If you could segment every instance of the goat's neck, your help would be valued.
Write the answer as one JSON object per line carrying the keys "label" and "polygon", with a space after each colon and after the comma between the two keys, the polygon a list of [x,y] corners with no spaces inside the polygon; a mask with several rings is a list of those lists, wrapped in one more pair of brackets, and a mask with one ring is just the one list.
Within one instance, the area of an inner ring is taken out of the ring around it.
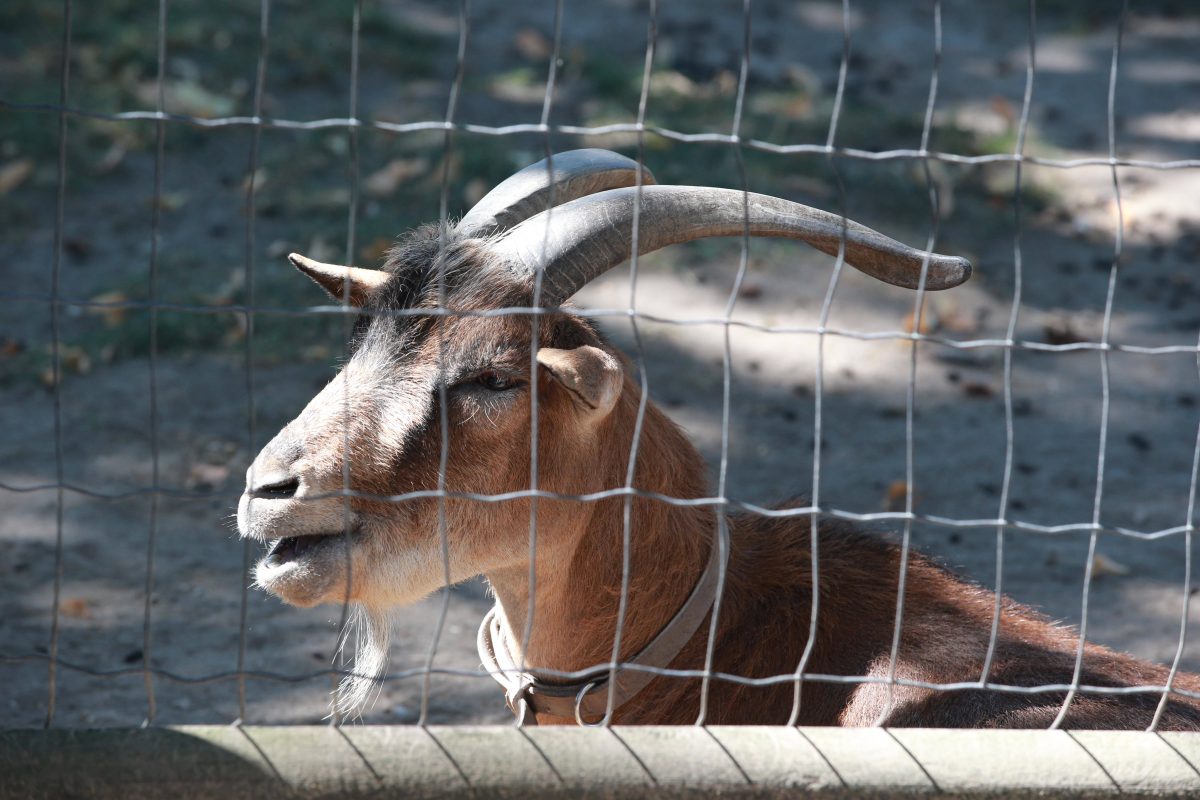
{"label": "goat's neck", "polygon": [[[620,609],[625,498],[614,498],[590,504],[574,503],[557,515],[545,500],[545,516],[560,523],[543,535],[533,571],[536,587],[528,645],[523,647],[530,606],[529,563],[487,574],[497,599],[498,616],[511,653],[532,668],[574,671],[611,660]],[[707,562],[715,519],[711,507],[682,507],[657,500],[635,498],[631,500],[630,577],[619,658],[630,659],[664,627],[683,604]],[[650,404],[644,421],[635,484],[637,488],[675,498],[694,498],[706,494],[705,464],[688,439],[659,411]],[[606,489],[624,485],[626,463],[623,457],[608,465]],[[621,410],[635,415],[637,401],[631,397]],[[626,447],[615,443],[608,447],[614,450]]]}

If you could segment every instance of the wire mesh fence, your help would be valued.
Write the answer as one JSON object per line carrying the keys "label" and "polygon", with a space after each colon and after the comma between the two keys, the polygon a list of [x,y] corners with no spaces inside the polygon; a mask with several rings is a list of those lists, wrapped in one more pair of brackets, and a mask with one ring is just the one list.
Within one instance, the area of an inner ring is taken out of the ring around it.
{"label": "wire mesh fence", "polygon": [[[0,292],[12,318],[13,410],[43,419],[15,442],[0,488],[12,505],[8,537],[22,544],[5,602],[26,619],[2,649],[18,724],[64,724],[60,696],[70,695],[66,724],[190,721],[309,721],[326,713],[329,686],[356,666],[331,660],[346,644],[353,606],[310,613],[269,607],[251,589],[256,545],[217,536],[201,544],[177,532],[211,528],[239,490],[240,470],[307,398],[323,365],[336,360],[360,310],[281,291],[284,253],[314,245],[328,260],[379,261],[397,229],[435,220],[444,246],[450,223],[511,169],[583,144],[623,149],[667,181],[792,195],[900,235],[929,251],[972,253],[984,288],[958,302],[886,293],[843,273],[843,257],[796,256],[797,245],[737,241],[641,258],[580,294],[574,314],[594,320],[630,355],[641,397],[658,399],[698,440],[715,469],[710,491],[686,498],[653,492],[634,479],[643,437],[632,436],[625,482],[568,500],[623,503],[620,609],[607,670],[616,675],[629,595],[634,499],[711,510],[718,548],[729,548],[729,512],[810,527],[815,546],[818,516],[896,530],[901,553],[888,666],[883,675],[814,673],[809,644],[793,670],[762,677],[714,668],[725,568],[720,569],[702,664],[695,668],[632,667],[677,678],[754,686],[795,685],[794,723],[803,683],[1064,694],[1058,726],[1078,695],[1187,695],[1174,678],[1196,662],[1187,645],[1197,467],[1195,289],[1186,267],[1198,241],[1194,209],[1178,205],[1195,183],[1194,80],[1168,88],[1196,67],[1185,46],[1197,20],[1167,8],[1143,12],[1027,6],[977,23],[964,6],[938,2],[900,10],[872,4],[735,4],[682,12],[657,5],[585,11],[558,1],[489,31],[498,9],[462,1],[453,13],[420,4],[350,3],[302,30],[298,6],[264,0],[254,14],[232,5],[228,25],[188,2],[113,5],[153,48],[125,95],[106,96],[105,50],[120,43],[88,10],[66,0],[59,12],[32,15],[58,34],[55,97],[9,87],[2,104],[17,167],[36,146],[51,165],[20,223],[52,228],[51,242],[14,241],[29,267]],[[1034,599],[1080,626],[1073,671],[1052,684],[1016,685],[989,680],[1002,618],[997,599],[982,672],[968,681],[920,680],[898,674],[911,547],[932,548],[996,590]],[[439,594],[399,620],[392,665],[366,718],[407,722],[506,720],[495,684],[474,658],[474,622],[488,603],[476,585]],[[529,564],[539,551],[538,504],[565,498],[539,486],[539,398],[534,391],[526,487],[501,494],[446,488],[453,433],[444,378],[438,386],[440,465],[431,484],[373,493],[352,485],[349,458],[341,466],[345,526],[356,503],[434,501],[445,584],[455,577],[447,503],[529,503]],[[1085,683],[1083,639],[1094,633],[1095,591],[1115,611],[1100,638],[1171,666],[1165,683],[1100,686]],[[1001,91],[982,104],[971,50],[995,36]],[[235,103],[203,86],[224,59],[243,71]],[[106,189],[150,185],[149,210],[99,204]],[[441,274],[437,309],[367,311],[395,317],[451,318]],[[142,272],[82,275],[80,264],[136,260]],[[811,64],[797,44],[825,38],[835,66]],[[273,65],[327,60],[329,74],[273,74]],[[476,313],[539,322],[538,303]],[[26,127],[53,124],[54,148],[25,143]],[[638,35],[640,57],[604,30],[607,13],[622,36]],[[1076,109],[1084,84],[1100,92],[1099,112]],[[1077,117],[1072,141],[1052,141],[1056,123]],[[920,73],[894,54],[921,43]],[[432,67],[404,62],[388,45],[430,58]],[[45,336],[46,351],[33,359],[23,338]],[[209,170],[222,174],[219,194],[203,188]],[[945,84],[953,88],[953,115],[941,114]],[[98,162],[74,164],[101,138]],[[798,491],[808,499],[774,506],[777,495]],[[92,391],[112,397],[105,410],[88,405]],[[106,239],[107,219],[134,227]],[[594,676],[593,668],[553,673],[562,679]],[[822,558],[814,545],[810,569],[818,585]],[[1127,66],[1131,24],[1135,33],[1134,76]],[[1055,99],[1038,104],[1039,86],[1049,82]],[[230,573],[228,553],[240,548],[240,572]],[[410,73],[418,85],[389,98]],[[808,643],[822,610],[814,601]]]}

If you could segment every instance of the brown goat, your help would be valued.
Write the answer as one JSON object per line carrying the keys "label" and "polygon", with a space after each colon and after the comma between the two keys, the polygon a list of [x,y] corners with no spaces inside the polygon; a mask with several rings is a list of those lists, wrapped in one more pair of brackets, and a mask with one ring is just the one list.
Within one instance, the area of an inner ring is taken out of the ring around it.
{"label": "brown goat", "polygon": [[[340,702],[346,712],[360,707],[386,660],[388,609],[418,600],[446,584],[484,574],[496,596],[495,635],[546,684],[607,665],[620,627],[620,662],[635,659],[673,620],[706,571],[719,529],[712,506],[671,502],[708,497],[705,462],[680,429],[651,402],[646,402],[632,483],[641,493],[578,499],[625,486],[641,396],[622,356],[586,320],[560,307],[581,284],[630,255],[632,218],[638,216],[640,252],[703,235],[792,235],[898,286],[949,288],[970,275],[965,261],[912,250],[851,222],[769,197],[693,187],[658,187],[629,160],[601,151],[576,151],[526,169],[496,189],[456,226],[421,228],[393,250],[384,271],[328,266],[295,255],[292,262],[338,299],[363,308],[343,371],[256,457],[239,508],[239,530],[270,545],[255,574],[261,586],[293,605],[353,601],[366,625],[354,677],[345,681]],[[886,540],[828,520],[819,524],[819,612],[805,676],[861,676],[865,681],[803,680],[795,717],[795,673],[807,646],[813,597],[810,517],[728,516],[729,552],[712,653],[715,672],[777,682],[711,681],[704,718],[707,723],[1046,728],[1057,719],[1067,693],[924,688],[911,685],[980,682],[988,650],[995,598],[918,555],[909,555],[902,633],[893,666],[891,655],[901,550]],[[1027,608],[1005,600],[988,681],[1020,688],[1072,683],[1078,637]],[[658,675],[614,708],[616,723],[693,723],[701,713],[701,679],[688,675]],[[1162,692],[1080,692],[1060,721],[1067,728],[1146,728],[1155,716]],[[1166,686],[1167,669],[1088,644],[1079,683],[1086,687]],[[710,620],[706,615],[659,666],[682,671],[704,669]],[[1200,730],[1200,703],[1176,693],[1162,709],[1159,728]],[[537,397],[537,499],[529,497],[534,393]],[[627,606],[620,621],[626,503],[630,536]],[[1200,693],[1200,678],[1179,674],[1173,688]],[[549,714],[534,707],[537,723],[573,722],[572,714]],[[537,316],[497,309],[549,307]],[[538,535],[531,565],[531,515]],[[587,674],[602,685],[608,669]]]}

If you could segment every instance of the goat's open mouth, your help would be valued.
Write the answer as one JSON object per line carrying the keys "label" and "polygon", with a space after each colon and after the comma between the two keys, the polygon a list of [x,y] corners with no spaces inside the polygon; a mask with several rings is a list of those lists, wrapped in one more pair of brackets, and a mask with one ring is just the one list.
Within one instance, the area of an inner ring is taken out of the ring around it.
{"label": "goat's open mouth", "polygon": [[346,531],[334,533],[285,537],[275,540],[270,543],[264,560],[267,565],[274,567],[297,561],[326,549],[349,536]]}

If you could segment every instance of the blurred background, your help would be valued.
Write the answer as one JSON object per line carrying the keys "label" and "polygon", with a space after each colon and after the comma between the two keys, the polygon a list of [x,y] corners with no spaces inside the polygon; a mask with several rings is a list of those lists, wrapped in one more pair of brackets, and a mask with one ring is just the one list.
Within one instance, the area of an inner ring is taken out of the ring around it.
{"label": "blurred background", "polygon": [[[157,122],[111,116],[157,107],[159,6],[147,0],[103,0],[72,4],[59,281],[60,375],[53,370],[52,323],[64,14],[60,3],[8,0],[0,8],[0,449],[0,703],[6,726],[39,726],[45,718],[58,519],[56,413],[60,427],[63,496],[56,725],[138,725],[148,714],[143,664],[153,666],[158,723],[228,722],[240,716],[236,667],[297,677],[246,682],[246,722],[316,722],[329,712],[328,669],[339,637],[340,608],[294,609],[251,589],[231,517],[251,457],[332,376],[343,349],[342,317],[291,313],[325,301],[283,258],[289,252],[376,267],[397,235],[446,211],[456,218],[505,176],[555,150],[592,146],[639,154],[635,132],[577,132],[636,121],[650,36],[654,38],[641,154],[660,182],[747,188],[838,211],[912,245],[970,257],[977,271],[967,286],[927,298],[920,331],[948,341],[1003,340],[1016,306],[1012,377],[1013,465],[1005,509],[1004,347],[919,346],[912,432],[915,512],[960,520],[1006,518],[1040,526],[1100,524],[1149,535],[1188,525],[1199,412],[1196,347],[1200,326],[1200,15],[1188,2],[1142,1],[1124,17],[1110,131],[1107,103],[1121,3],[1045,0],[1036,4],[1036,65],[1023,152],[1050,163],[1014,165],[1031,49],[1026,3],[926,2],[798,2],[715,2],[659,3],[654,27],[644,2],[564,2],[555,86],[546,86],[555,38],[555,4],[471,1],[459,77],[460,8],[452,3],[364,0],[356,50],[353,2],[270,1],[261,116],[320,125],[213,123],[255,113],[261,4],[240,0],[167,2],[164,98],[161,192],[155,193]],[[817,336],[791,330],[817,325],[834,260],[791,241],[751,241],[747,276],[735,298],[730,345],[729,498],[765,505],[812,494]],[[825,337],[821,506],[862,514],[905,509],[907,406],[915,295],[846,271],[833,293],[827,325],[856,333],[897,332],[896,338]],[[715,467],[721,455],[724,326],[674,323],[723,317],[742,253],[737,239],[700,241],[642,258],[634,298],[638,310],[669,321],[640,323],[651,393],[692,435]],[[1090,639],[1168,664],[1176,655],[1181,611],[1196,589],[1184,584],[1184,535],[1139,536],[1101,534],[1088,615]],[[1008,530],[1002,590],[1058,619],[1079,623],[1089,534],[1079,528],[1055,534]],[[913,543],[979,583],[996,585],[996,527],[915,524]],[[498,688],[486,677],[432,677],[431,722],[507,721]],[[475,627],[490,603],[480,581],[453,589],[435,665],[472,671]],[[398,615],[394,668],[424,665],[442,603],[437,597]],[[419,710],[422,680],[390,681],[364,720],[411,723]],[[584,308],[627,308],[631,301],[630,271],[619,268],[576,298]],[[687,136],[737,133],[746,141],[852,149],[860,154],[786,153]],[[1101,342],[1111,300],[1107,429],[1100,352],[1073,344]],[[600,325],[631,354],[636,350],[628,319],[602,316]],[[927,134],[928,150],[965,158],[858,157],[920,147]],[[923,126],[934,73],[936,12],[943,36],[930,126]],[[545,114],[553,133],[502,133],[498,127],[539,123]],[[1108,160],[1111,136],[1117,158],[1147,163],[1118,167],[1120,206]],[[158,214],[157,285],[150,283],[154,215]],[[1187,644],[1183,666],[1200,669],[1199,645]],[[1099,503],[1096,474],[1103,430],[1107,432]],[[147,302],[159,302],[154,353]],[[352,132],[339,123],[353,112],[368,124]],[[481,130],[435,131],[444,120]],[[151,375],[158,417],[152,436]],[[871,525],[894,537],[896,522]],[[1118,229],[1124,245],[1113,273]]]}

